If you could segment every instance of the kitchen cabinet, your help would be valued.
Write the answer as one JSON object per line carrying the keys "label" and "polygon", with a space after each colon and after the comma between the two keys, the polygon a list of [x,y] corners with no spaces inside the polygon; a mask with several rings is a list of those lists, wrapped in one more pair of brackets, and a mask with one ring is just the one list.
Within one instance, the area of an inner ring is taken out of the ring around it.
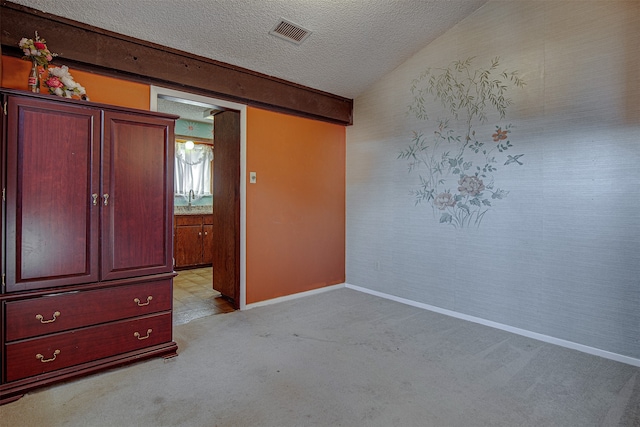
{"label": "kitchen cabinet", "polygon": [[175,268],[184,268],[207,265],[211,265],[213,256],[213,215],[210,214],[206,215],[175,215],[174,246]]}
{"label": "kitchen cabinet", "polygon": [[3,319],[1,357],[3,375],[0,379],[0,402],[8,402],[33,388],[147,357],[175,355],[177,348],[171,333],[173,262],[172,219],[173,209],[173,129],[176,116],[141,111],[12,90],[2,90],[4,110],[2,157],[2,167],[5,172],[3,213],[2,291],[0,298]]}

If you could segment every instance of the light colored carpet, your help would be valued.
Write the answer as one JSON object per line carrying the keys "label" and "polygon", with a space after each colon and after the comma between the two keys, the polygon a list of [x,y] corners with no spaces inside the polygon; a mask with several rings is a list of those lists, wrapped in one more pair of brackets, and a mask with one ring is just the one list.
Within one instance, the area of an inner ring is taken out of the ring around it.
{"label": "light colored carpet", "polygon": [[640,368],[565,349],[498,330],[422,310],[347,289],[343,289],[246,311],[205,317],[174,328],[180,355],[171,360],[154,359],[30,393],[18,401],[0,407],[1,426],[279,426],[640,426]]}

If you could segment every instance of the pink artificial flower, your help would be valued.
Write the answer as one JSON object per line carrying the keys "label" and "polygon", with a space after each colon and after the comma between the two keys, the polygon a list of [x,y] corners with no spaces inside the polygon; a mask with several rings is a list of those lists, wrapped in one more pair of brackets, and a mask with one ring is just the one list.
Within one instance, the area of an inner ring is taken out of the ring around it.
{"label": "pink artificial flower", "polygon": [[59,77],[49,77],[45,82],[46,86],[47,86],[54,89],[56,88],[60,88],[64,87],[64,84],[57,78]]}

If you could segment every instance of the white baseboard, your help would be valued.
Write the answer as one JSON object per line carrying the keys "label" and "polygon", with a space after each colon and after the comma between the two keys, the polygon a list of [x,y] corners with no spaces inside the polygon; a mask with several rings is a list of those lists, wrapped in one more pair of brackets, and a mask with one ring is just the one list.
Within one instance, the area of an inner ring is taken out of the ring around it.
{"label": "white baseboard", "polygon": [[575,350],[634,366],[640,367],[640,359],[630,357],[565,340],[514,327],[484,319],[426,304],[403,298],[346,283],[342,285],[347,288],[419,308],[487,326],[502,330],[544,342]]}
{"label": "white baseboard", "polygon": [[278,303],[318,294],[337,289],[344,288],[346,284],[342,283],[340,284],[332,285],[307,291],[285,296],[259,302],[247,304],[243,309],[249,309]]}

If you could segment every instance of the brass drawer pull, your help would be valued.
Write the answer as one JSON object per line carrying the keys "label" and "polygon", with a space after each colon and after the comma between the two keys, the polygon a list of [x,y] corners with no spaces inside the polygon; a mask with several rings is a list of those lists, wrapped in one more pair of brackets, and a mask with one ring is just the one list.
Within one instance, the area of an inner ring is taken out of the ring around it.
{"label": "brass drawer pull", "polygon": [[149,305],[150,301],[154,298],[152,296],[148,296],[147,299],[148,300],[144,303],[141,303],[140,299],[136,298],[134,298],[134,302],[140,307]]}
{"label": "brass drawer pull", "polygon": [[56,321],[58,316],[62,315],[61,314],[59,311],[55,311],[53,314],[53,318],[49,320],[43,320],[43,316],[39,314],[38,313],[35,317],[43,324],[51,323]]}
{"label": "brass drawer pull", "polygon": [[51,362],[55,360],[58,354],[60,354],[60,350],[58,349],[57,348],[54,352],[53,357],[49,359],[44,359],[44,356],[41,354],[37,354],[36,357],[38,359],[43,363]]}
{"label": "brass drawer pull", "polygon": [[147,335],[143,337],[141,337],[140,333],[136,332],[135,331],[134,335],[138,340],[143,340],[149,338],[152,331],[152,329],[148,329],[147,331]]}

